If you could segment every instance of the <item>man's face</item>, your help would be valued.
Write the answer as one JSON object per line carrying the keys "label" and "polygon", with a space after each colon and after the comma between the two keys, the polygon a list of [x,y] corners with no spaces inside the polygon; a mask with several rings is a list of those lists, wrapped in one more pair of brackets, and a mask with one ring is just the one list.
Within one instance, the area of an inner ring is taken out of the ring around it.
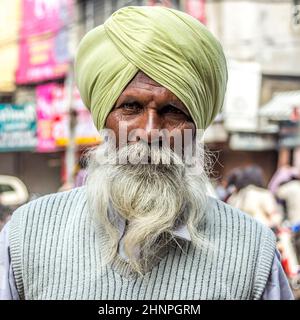
{"label": "man's face", "polygon": [[[124,248],[131,264],[135,270],[140,270],[143,265],[147,265],[147,260],[156,256],[159,249],[170,235],[175,226],[179,223],[187,223],[194,234],[206,204],[206,177],[203,167],[203,158],[199,156],[196,149],[190,154],[192,160],[196,157],[195,166],[191,166],[187,161],[189,148],[183,150],[183,157],[177,151],[177,140],[174,131],[181,136],[182,147],[197,145],[196,128],[186,107],[172,92],[157,83],[140,71],[123,91],[107,118],[105,127],[114,133],[116,140],[108,139],[91,153],[87,186],[87,194],[92,211],[106,229],[110,237],[110,247],[108,260],[116,254],[119,240],[110,220],[108,213],[110,204],[119,215],[128,221],[128,226],[124,240]],[[125,123],[128,136],[120,138],[120,127]],[[170,145],[165,145],[161,138],[165,137],[166,131],[170,133]],[[136,136],[136,140],[130,138],[131,131],[137,131],[142,134]],[[140,259],[135,257],[137,247],[140,251]],[[158,141],[162,141],[162,147],[152,144]],[[155,137],[156,133],[163,130],[163,137],[159,134]],[[116,141],[118,149],[114,150]],[[151,163],[143,161],[150,159]],[[188,209],[188,216],[184,213]]]}
{"label": "man's face", "polygon": [[[188,128],[194,137],[196,128],[186,107],[173,93],[150,78],[142,72],[138,72],[119,97],[113,109],[108,116],[106,120],[106,128],[113,130],[116,137],[117,146],[119,146],[119,128],[121,122],[126,125],[128,133],[135,131],[138,137],[136,141],[140,139],[144,140],[150,144],[153,139],[162,140],[157,134],[157,130],[166,130],[170,133],[173,131],[176,135],[180,134],[182,138]],[[170,138],[170,146],[173,150],[174,139]]]}

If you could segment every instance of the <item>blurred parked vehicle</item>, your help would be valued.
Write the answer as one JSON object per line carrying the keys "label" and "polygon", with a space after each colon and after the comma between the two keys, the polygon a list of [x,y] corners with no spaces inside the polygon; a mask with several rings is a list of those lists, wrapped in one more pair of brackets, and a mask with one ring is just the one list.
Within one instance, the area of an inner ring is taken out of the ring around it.
{"label": "blurred parked vehicle", "polygon": [[21,205],[28,201],[29,199],[29,194],[27,188],[23,182],[18,178],[13,176],[1,175],[0,176],[0,203],[4,206],[16,207]]}

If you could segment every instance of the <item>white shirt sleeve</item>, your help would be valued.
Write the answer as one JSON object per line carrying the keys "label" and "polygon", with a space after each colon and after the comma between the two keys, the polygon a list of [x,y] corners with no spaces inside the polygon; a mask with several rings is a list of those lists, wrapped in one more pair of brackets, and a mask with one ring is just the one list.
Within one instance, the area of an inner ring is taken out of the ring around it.
{"label": "white shirt sleeve", "polygon": [[14,278],[12,267],[10,255],[9,240],[9,221],[1,231],[0,236],[0,300],[19,300],[19,296],[17,290]]}
{"label": "white shirt sleeve", "polygon": [[271,271],[269,278],[262,297],[262,300],[295,300],[289,284],[288,280],[284,271],[280,259],[280,253],[276,249],[275,253]]}

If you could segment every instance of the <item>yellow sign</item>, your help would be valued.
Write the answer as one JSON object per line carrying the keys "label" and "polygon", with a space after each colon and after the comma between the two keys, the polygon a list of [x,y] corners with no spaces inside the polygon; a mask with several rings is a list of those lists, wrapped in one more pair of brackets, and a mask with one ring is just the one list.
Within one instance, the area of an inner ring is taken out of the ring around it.
{"label": "yellow sign", "polygon": [[1,63],[0,72],[0,92],[11,92],[15,90],[15,72],[17,67],[18,57],[18,44],[20,40],[18,37],[20,17],[20,0],[1,0],[0,3],[0,59]]}
{"label": "yellow sign", "polygon": [[[76,137],[75,140],[76,145],[82,145],[86,146],[91,145],[96,145],[102,143],[102,141],[100,137]],[[59,147],[65,147],[69,145],[69,139],[67,138],[60,138],[56,139],[56,145]]]}

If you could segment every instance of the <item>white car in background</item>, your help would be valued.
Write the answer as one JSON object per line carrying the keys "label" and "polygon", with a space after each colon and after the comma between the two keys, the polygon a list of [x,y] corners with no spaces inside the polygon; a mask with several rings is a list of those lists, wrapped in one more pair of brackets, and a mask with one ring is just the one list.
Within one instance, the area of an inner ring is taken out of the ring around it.
{"label": "white car in background", "polygon": [[0,176],[0,203],[4,206],[16,207],[21,205],[28,201],[29,199],[29,194],[27,188],[23,182],[18,178],[13,176],[1,175]]}

